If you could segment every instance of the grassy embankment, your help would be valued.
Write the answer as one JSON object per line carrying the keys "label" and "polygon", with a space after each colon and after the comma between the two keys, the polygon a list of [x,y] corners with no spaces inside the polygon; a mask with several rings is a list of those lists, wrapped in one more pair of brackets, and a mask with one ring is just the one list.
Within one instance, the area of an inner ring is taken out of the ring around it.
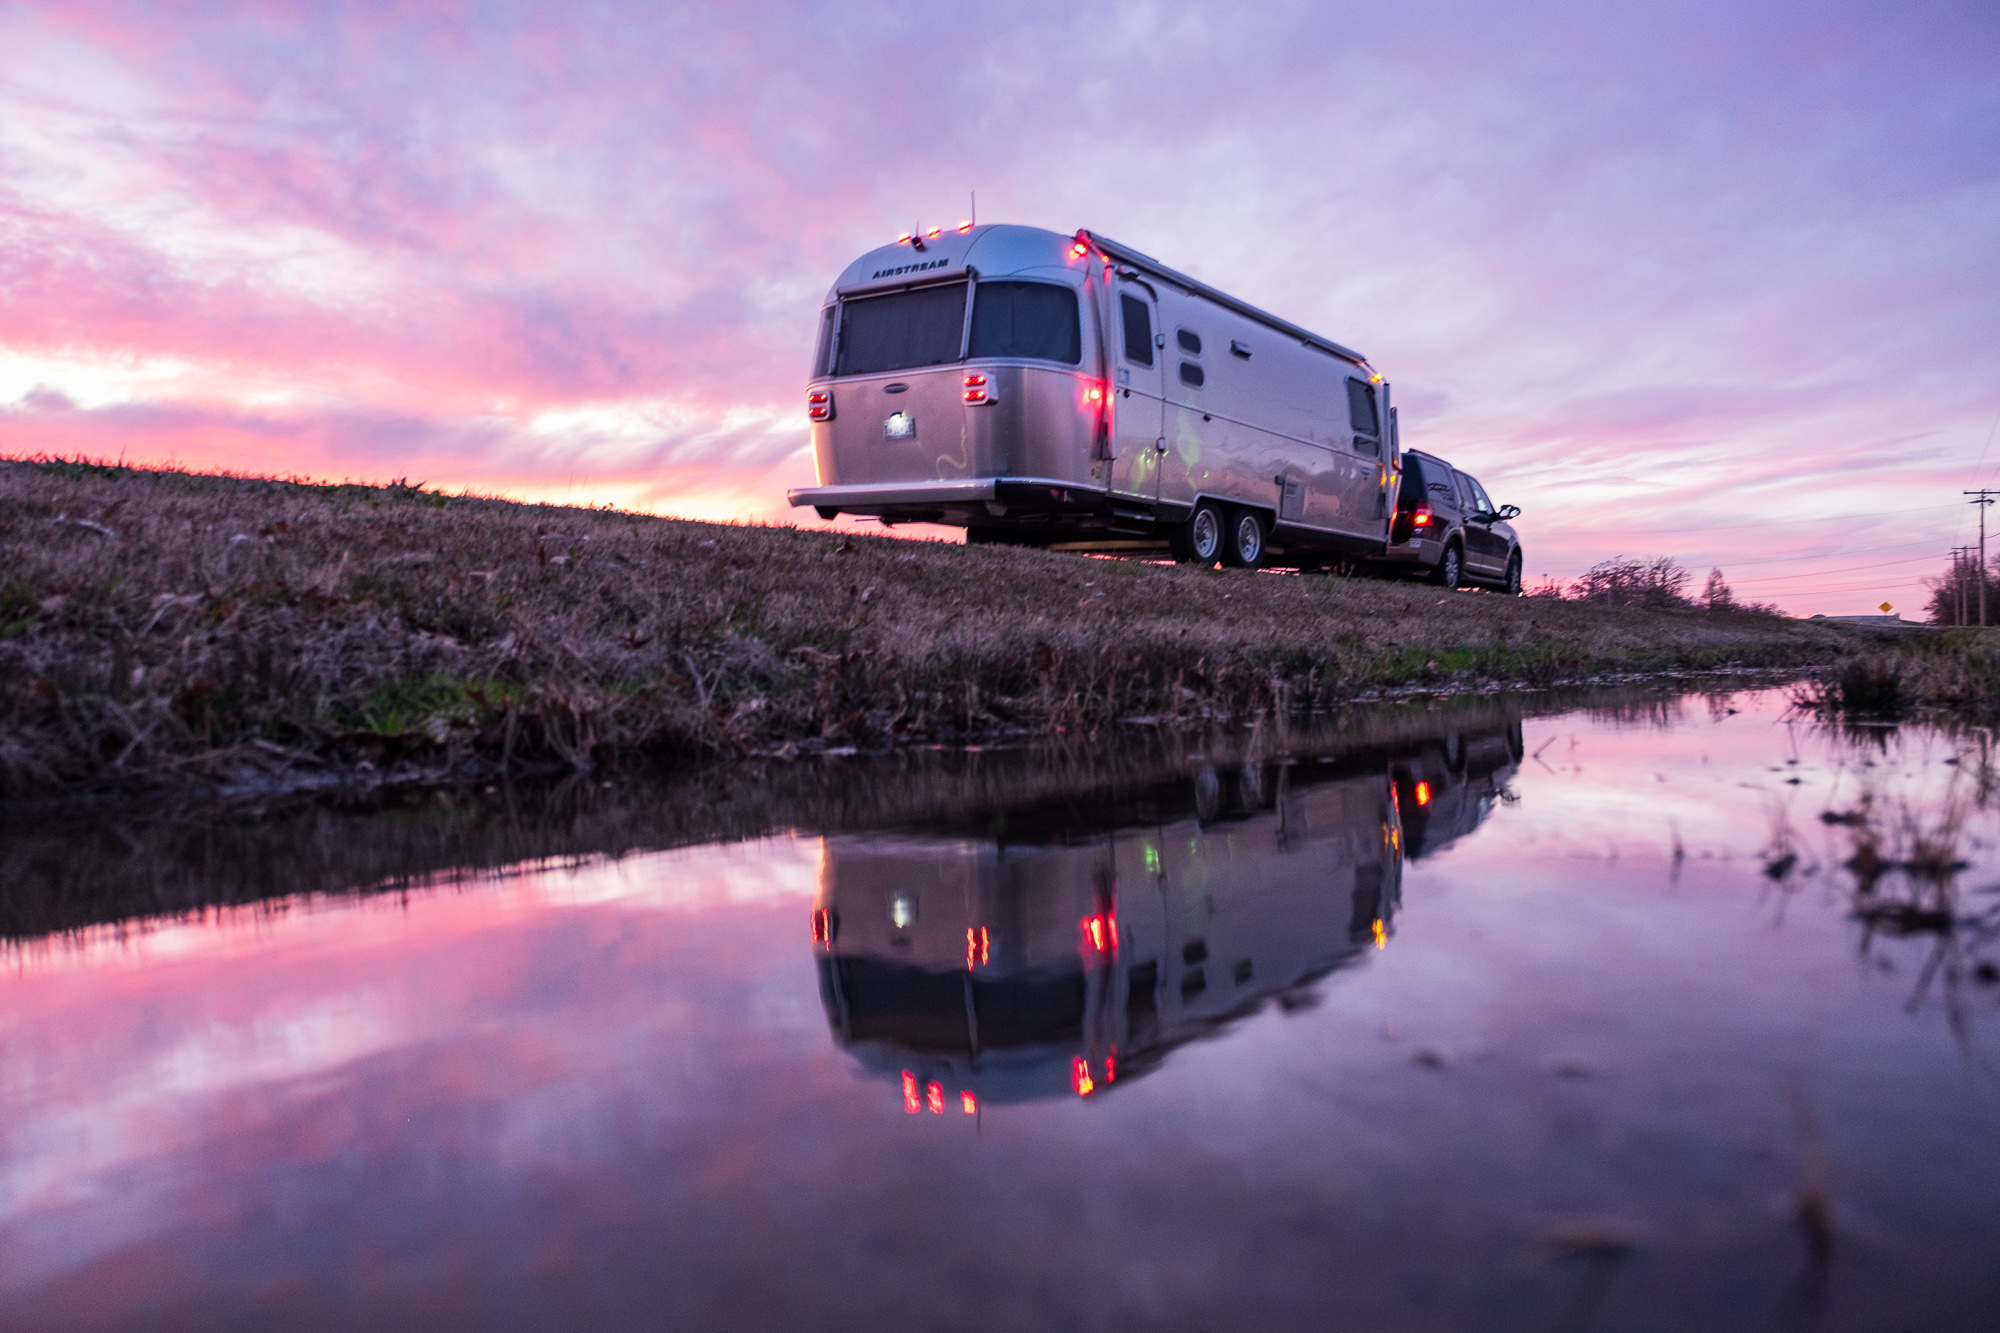
{"label": "grassy embankment", "polygon": [[414,488],[311,485],[56,462],[0,462],[0,800],[148,789],[306,786],[355,778],[443,779],[543,764],[585,769],[626,760],[1086,729],[1134,715],[1188,719],[1325,708],[1382,687],[1555,683],[1605,673],[1829,663],[1856,650],[1855,634],[1766,616],[1656,612],[1438,590],[1415,584],[1235,573],[786,529],[729,526],[438,494]]}

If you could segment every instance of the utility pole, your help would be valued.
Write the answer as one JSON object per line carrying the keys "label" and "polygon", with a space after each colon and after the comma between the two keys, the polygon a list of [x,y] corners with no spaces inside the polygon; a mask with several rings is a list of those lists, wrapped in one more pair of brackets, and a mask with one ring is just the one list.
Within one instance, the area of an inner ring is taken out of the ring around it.
{"label": "utility pole", "polygon": [[1956,625],[1963,626],[1968,623],[1968,593],[1966,577],[1970,547],[1952,547],[1953,562],[1952,585],[1956,603]]}
{"label": "utility pole", "polygon": [[1979,622],[1982,628],[1988,624],[1986,601],[1986,549],[1985,530],[1986,508],[1995,502],[1993,497],[2000,492],[1992,489],[1965,490],[1962,494],[1978,497],[1969,502],[1979,506],[1980,521],[1979,560],[1977,571]]}

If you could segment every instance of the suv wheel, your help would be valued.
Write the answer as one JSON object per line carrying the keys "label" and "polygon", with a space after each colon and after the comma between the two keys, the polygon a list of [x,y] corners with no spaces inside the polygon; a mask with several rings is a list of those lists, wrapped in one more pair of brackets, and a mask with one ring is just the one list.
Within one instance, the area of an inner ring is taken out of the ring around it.
{"label": "suv wheel", "polygon": [[1454,541],[1447,545],[1443,554],[1430,576],[1431,583],[1447,589],[1455,589],[1460,585],[1462,574],[1462,553],[1458,542]]}
{"label": "suv wheel", "polygon": [[1507,566],[1504,587],[1505,595],[1521,597],[1523,590],[1522,557],[1518,551],[1511,555]]}
{"label": "suv wheel", "polygon": [[1223,555],[1224,525],[1222,510],[1212,501],[1202,501],[1187,521],[1170,534],[1170,548],[1178,561],[1210,566]]}
{"label": "suv wheel", "polygon": [[1233,567],[1254,570],[1262,564],[1265,553],[1265,534],[1261,516],[1255,510],[1233,509],[1229,517],[1228,540],[1223,553],[1224,562]]}

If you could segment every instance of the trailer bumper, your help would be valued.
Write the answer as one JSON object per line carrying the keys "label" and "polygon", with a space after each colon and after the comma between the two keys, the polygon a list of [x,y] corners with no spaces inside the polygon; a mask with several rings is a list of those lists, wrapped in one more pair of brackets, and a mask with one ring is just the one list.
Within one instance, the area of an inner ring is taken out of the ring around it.
{"label": "trailer bumper", "polygon": [[964,523],[1016,513],[1082,513],[1101,508],[1109,496],[1103,489],[1050,478],[998,477],[914,482],[870,483],[793,489],[787,492],[791,506],[814,506],[824,519],[843,513],[877,516],[894,521],[940,521]]}

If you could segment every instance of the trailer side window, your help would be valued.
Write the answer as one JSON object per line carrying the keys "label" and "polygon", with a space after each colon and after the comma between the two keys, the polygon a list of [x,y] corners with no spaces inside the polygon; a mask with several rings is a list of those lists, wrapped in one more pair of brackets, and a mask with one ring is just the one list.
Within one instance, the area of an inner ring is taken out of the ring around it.
{"label": "trailer side window", "polygon": [[1153,340],[1148,305],[1143,301],[1130,295],[1121,295],[1125,357],[1136,365],[1153,366]]}
{"label": "trailer side window", "polygon": [[1380,429],[1373,386],[1350,377],[1346,382],[1349,400],[1351,428],[1357,433],[1379,437]]}
{"label": "trailer side window", "polygon": [[1193,387],[1200,387],[1204,384],[1205,376],[1202,368],[1198,365],[1191,362],[1184,361],[1180,363],[1179,375],[1182,382]]}
{"label": "trailer side window", "polygon": [[958,361],[964,322],[966,283],[957,283],[844,302],[834,374],[842,376],[899,370]]}
{"label": "trailer side window", "polygon": [[1185,328],[1179,328],[1176,335],[1179,347],[1190,354],[1199,355],[1202,350],[1202,344],[1200,336],[1196,333]]}
{"label": "trailer side window", "polygon": [[1081,329],[1076,291],[1066,286],[1039,282],[981,281],[976,288],[969,354],[974,357],[1017,357],[1054,361],[1075,365],[1082,361]]}

